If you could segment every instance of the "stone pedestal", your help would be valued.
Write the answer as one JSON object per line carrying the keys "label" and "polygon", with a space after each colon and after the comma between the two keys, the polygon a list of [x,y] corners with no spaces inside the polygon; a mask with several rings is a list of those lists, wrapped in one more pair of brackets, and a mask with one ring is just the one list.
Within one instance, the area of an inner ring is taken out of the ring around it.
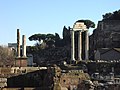
{"label": "stone pedestal", "polygon": [[14,58],[16,59],[15,64],[16,67],[27,67],[27,57],[21,57],[19,58]]}

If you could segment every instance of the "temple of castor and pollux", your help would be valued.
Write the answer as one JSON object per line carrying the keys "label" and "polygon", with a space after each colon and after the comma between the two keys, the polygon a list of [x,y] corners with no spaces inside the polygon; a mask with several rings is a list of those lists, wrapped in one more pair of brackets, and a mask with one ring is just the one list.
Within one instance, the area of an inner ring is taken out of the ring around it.
{"label": "temple of castor and pollux", "polygon": [[[82,47],[83,49],[82,44],[82,40],[83,42],[82,36],[82,32],[85,32],[85,47],[84,45],[85,49],[85,60],[88,60],[89,46],[89,41],[88,28],[87,30],[86,25],[83,24],[85,23],[80,22],[76,22],[73,26],[73,30],[72,28],[70,32],[71,34],[71,61],[74,61],[72,62],[77,61],[81,61],[82,59]],[[75,48],[74,35],[75,37],[74,32],[77,32],[78,34],[78,58],[79,59],[75,60],[75,55],[74,57],[75,53]]]}
{"label": "temple of castor and pollux", "polygon": [[[116,89],[114,88],[114,90],[117,90],[120,88],[120,79],[119,77],[115,78],[115,76],[114,72],[117,73],[116,70],[119,70],[119,62],[109,61],[111,62],[101,61],[102,60],[93,61],[89,60],[89,43],[90,43],[88,30],[86,26],[83,22],[75,22],[72,29],[71,27],[70,30],[70,36],[71,40],[70,45],[70,62],[69,64],[65,62],[61,64],[56,65],[56,64],[46,66],[42,67],[38,66],[33,66],[31,67],[27,66],[27,62],[28,58],[26,52],[26,37],[24,34],[22,37],[22,46],[21,48],[20,41],[20,32],[18,28],[17,31],[17,54],[15,62],[15,67],[0,67],[0,87],[4,90],[103,90],[107,87],[104,86],[110,86],[106,88],[108,89],[106,90],[113,90],[113,89],[113,87],[116,87]],[[76,40],[75,36],[75,33],[77,33],[77,38]],[[103,25],[103,22],[100,22],[101,25]],[[102,87],[100,83],[101,83],[103,84]],[[84,34],[84,39],[83,36],[83,32]],[[74,42],[77,40],[77,42],[77,43]],[[75,49],[76,47],[77,45],[77,49]],[[84,58],[83,56],[84,54]]]}

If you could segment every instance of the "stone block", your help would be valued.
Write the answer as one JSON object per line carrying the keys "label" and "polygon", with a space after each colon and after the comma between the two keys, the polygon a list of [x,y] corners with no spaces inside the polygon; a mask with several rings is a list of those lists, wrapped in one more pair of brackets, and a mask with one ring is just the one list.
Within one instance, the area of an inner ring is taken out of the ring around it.
{"label": "stone block", "polygon": [[16,58],[15,65],[15,66],[20,67],[27,67],[27,58]]}

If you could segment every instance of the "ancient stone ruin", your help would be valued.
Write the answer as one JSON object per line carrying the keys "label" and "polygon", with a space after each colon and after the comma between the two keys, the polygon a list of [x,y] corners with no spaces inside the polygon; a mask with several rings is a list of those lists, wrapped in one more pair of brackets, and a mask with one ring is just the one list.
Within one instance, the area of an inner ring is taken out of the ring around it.
{"label": "ancient stone ruin", "polygon": [[20,40],[20,33],[18,28],[17,31],[17,55],[15,63],[15,66],[19,66],[22,67],[27,66],[27,62],[26,49],[26,38],[24,34],[22,37],[22,56],[21,53]]}
{"label": "ancient stone ruin", "polygon": [[88,29],[86,28],[86,24],[85,26],[83,22],[75,22],[74,26],[73,24],[73,29],[71,29],[70,33],[71,31],[71,61],[76,61],[75,58],[75,43],[74,39],[75,41],[74,36],[75,38],[74,33],[77,32],[78,34],[78,48],[77,53],[78,51],[78,57],[77,61],[80,61],[84,59],[82,59],[83,51],[82,53],[83,45],[82,47],[83,43],[82,45],[83,40],[82,36],[82,32],[85,32],[85,46],[84,44],[85,52],[85,60],[88,60],[89,58],[88,54],[89,52],[89,40]]}

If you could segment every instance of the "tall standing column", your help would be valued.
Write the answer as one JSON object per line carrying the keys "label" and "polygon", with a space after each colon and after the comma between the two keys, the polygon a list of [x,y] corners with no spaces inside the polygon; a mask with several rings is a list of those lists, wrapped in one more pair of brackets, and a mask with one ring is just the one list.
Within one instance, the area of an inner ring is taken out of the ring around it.
{"label": "tall standing column", "polygon": [[83,31],[79,31],[78,34],[78,60],[82,60],[82,41],[81,32]]}
{"label": "tall standing column", "polygon": [[22,37],[22,53],[23,57],[26,57],[26,38],[24,34]]}
{"label": "tall standing column", "polygon": [[20,57],[20,33],[18,28],[17,31],[17,57]]}
{"label": "tall standing column", "polygon": [[74,42],[74,32],[75,31],[71,30],[71,61],[75,61],[75,55]]}
{"label": "tall standing column", "polygon": [[89,58],[89,38],[88,31],[87,29],[85,36],[85,60],[88,60]]}

